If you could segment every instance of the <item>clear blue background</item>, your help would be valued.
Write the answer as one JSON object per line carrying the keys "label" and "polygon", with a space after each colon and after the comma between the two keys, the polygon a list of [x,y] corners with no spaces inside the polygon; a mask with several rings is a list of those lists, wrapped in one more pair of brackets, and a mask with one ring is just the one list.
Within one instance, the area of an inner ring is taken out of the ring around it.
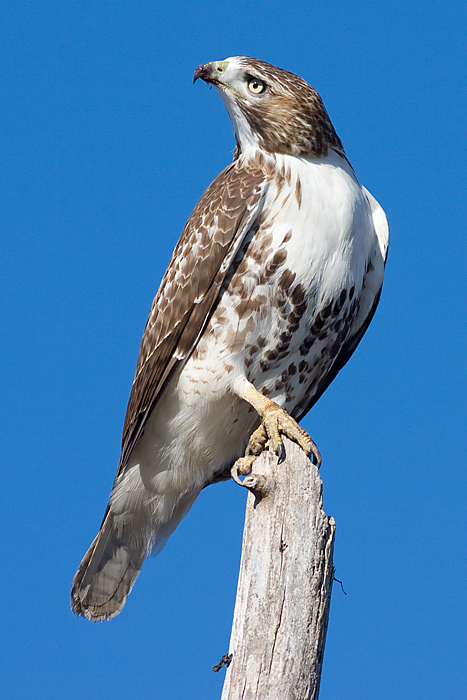
{"label": "clear blue background", "polygon": [[150,305],[181,229],[205,187],[231,159],[235,138],[218,93],[191,79],[198,64],[239,54],[253,55],[303,76],[320,92],[358,176],[387,210],[392,236],[385,288],[378,313],[357,354],[303,423],[322,449],[325,510],[338,521],[334,565],[348,595],[334,585],[320,700],[433,700],[466,698],[466,514],[465,427],[466,139],[465,2],[404,1],[380,2],[151,2],[136,0],[38,2],[5,0],[1,13],[1,295],[2,457],[1,480],[1,699],[108,699],[204,700],[220,698],[224,671],[213,675],[211,668],[227,650],[240,554],[245,492],[231,483],[207,488],[159,558],[147,562],[123,613],[110,623],[95,625],[71,615],[68,598],[72,575],[100,524],[119,455],[120,434],[140,340]]}

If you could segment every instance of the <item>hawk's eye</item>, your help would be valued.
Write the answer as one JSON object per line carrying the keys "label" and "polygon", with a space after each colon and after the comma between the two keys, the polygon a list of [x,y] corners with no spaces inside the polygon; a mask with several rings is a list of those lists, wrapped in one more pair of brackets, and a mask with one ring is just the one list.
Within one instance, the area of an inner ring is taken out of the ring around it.
{"label": "hawk's eye", "polygon": [[263,82],[263,81],[258,78],[251,78],[248,82],[248,87],[251,92],[255,94],[260,94],[264,92],[266,88],[266,86]]}

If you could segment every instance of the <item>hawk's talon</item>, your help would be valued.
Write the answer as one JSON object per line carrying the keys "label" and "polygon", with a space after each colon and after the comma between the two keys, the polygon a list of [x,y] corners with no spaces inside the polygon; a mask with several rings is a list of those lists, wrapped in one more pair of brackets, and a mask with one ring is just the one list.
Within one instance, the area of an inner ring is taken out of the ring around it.
{"label": "hawk's talon", "polygon": [[285,460],[285,448],[282,442],[281,433],[299,445],[309,458],[312,453],[316,458],[319,453],[316,446],[309,436],[287,412],[280,406],[269,399],[263,408],[262,415],[262,422],[266,432],[269,437],[270,449],[279,457],[279,464]]}
{"label": "hawk's talon", "polygon": [[277,447],[276,452],[276,453],[278,457],[278,464],[280,464],[284,462],[286,457],[286,452],[285,447],[282,441],[281,441]]}
{"label": "hawk's talon", "polygon": [[321,465],[322,461],[322,458],[319,450],[315,442],[311,440],[311,460],[314,465],[319,469]]}
{"label": "hawk's talon", "polygon": [[242,486],[246,485],[239,479],[240,475],[247,476],[251,474],[252,470],[252,466],[257,456],[245,456],[236,460],[231,469],[231,477],[238,485]]}
{"label": "hawk's talon", "polygon": [[236,460],[231,469],[231,476],[237,484],[250,488],[250,479],[247,479],[247,483],[241,481],[240,476],[251,475],[253,462],[267,447],[277,455],[279,466],[286,460],[286,450],[281,434],[296,442],[299,446],[319,469],[321,462],[321,456],[318,448],[306,431],[302,429],[291,415],[284,409],[276,403],[259,394],[255,390],[254,397],[259,396],[261,400],[254,404],[261,417],[261,424],[250,436],[244,456]]}

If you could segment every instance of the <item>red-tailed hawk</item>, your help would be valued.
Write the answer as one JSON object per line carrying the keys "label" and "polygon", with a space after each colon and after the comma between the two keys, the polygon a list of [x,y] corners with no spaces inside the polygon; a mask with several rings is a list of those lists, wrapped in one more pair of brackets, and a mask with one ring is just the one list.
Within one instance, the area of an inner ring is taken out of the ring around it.
{"label": "red-tailed hawk", "polygon": [[123,431],[121,459],[102,526],[72,581],[72,609],[91,620],[109,619],[120,612],[147,555],[159,553],[204,486],[223,477],[243,454],[243,470],[267,442],[281,460],[285,456],[280,434],[288,435],[319,463],[318,449],[297,422],[307,413],[352,354],[369,325],[379,299],[388,244],[388,227],[383,209],[357,179],[318,94],[300,77],[249,57],[234,57],[200,66],[194,76],[218,88],[233,123],[237,145],[233,160],[206,190],[185,227],[153,303],[142,341]]}

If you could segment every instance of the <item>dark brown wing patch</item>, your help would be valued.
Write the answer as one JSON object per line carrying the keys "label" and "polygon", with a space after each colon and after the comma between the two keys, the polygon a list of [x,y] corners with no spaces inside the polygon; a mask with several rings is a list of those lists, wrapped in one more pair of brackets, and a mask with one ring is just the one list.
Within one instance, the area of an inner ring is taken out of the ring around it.
{"label": "dark brown wing patch", "polygon": [[129,455],[147,419],[167,381],[181,361],[185,361],[191,353],[206,324],[226,274],[244,237],[257,217],[267,181],[264,170],[255,162],[246,165],[239,159],[226,168],[210,185],[196,206],[181,235],[153,303],[143,336],[134,380],[129,400],[122,437],[122,453],[118,474],[125,466]]}

